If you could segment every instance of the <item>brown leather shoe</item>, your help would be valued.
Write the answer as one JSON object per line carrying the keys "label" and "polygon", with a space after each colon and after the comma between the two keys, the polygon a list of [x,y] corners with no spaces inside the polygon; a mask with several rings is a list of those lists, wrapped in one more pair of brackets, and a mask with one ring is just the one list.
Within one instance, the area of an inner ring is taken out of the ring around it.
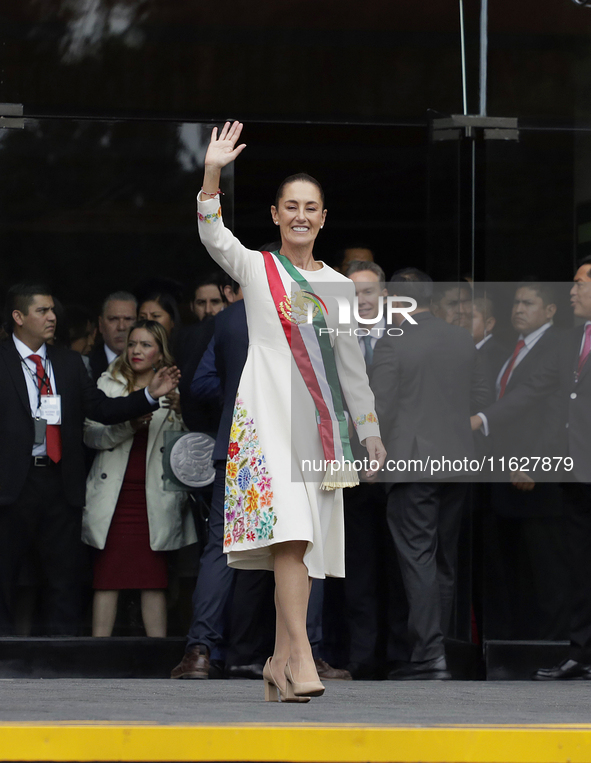
{"label": "brown leather shoe", "polygon": [[315,664],[320,680],[352,680],[351,673],[347,670],[334,668],[321,658],[315,659]]}
{"label": "brown leather shoe", "polygon": [[171,678],[176,679],[209,679],[210,656],[209,649],[204,646],[198,645],[186,651],[181,662],[171,671]]}

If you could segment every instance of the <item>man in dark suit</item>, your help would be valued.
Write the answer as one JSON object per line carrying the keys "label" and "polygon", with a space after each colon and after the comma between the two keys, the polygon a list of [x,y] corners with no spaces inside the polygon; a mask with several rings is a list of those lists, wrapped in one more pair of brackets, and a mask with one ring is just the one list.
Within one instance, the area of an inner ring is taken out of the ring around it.
{"label": "man in dark suit", "polygon": [[123,352],[129,329],[136,320],[138,304],[135,296],[128,292],[118,291],[107,296],[103,303],[98,323],[98,329],[102,339],[94,347],[89,356],[89,360],[94,381],[96,382],[103,372],[106,371],[111,362]]}
{"label": "man in dark suit", "polygon": [[557,454],[571,458],[573,467],[564,477],[570,481],[564,484],[564,504],[570,583],[570,649],[568,657],[558,665],[547,669],[540,669],[533,677],[538,680],[558,680],[574,678],[591,678],[591,555],[589,551],[591,543],[591,403],[591,257],[582,260],[575,276],[570,296],[575,317],[584,321],[584,325],[563,333],[553,352],[549,353],[531,377],[514,389],[506,391],[496,403],[479,415],[472,417],[473,429],[483,428],[493,436],[526,411],[557,394],[562,419],[561,436],[555,438],[550,456]]}
{"label": "man in dark suit", "polygon": [[[488,599],[498,612],[490,612],[488,633],[500,638],[545,639],[558,640],[565,635],[566,602],[565,598],[566,574],[561,491],[557,484],[535,484],[525,472],[514,475],[513,482],[494,482],[491,486],[491,509],[486,537]],[[496,400],[501,398],[527,381],[549,354],[555,353],[562,334],[551,325],[557,308],[551,283],[524,282],[515,291],[511,318],[513,327],[518,333],[515,350],[507,353],[495,379]],[[492,455],[494,460],[552,455],[555,443],[560,437],[557,394],[539,406],[524,410],[492,437]]]}
{"label": "man in dark suit", "polygon": [[158,397],[168,394],[177,385],[177,369],[159,371],[148,388],[124,398],[108,398],[92,383],[78,353],[46,343],[54,337],[56,325],[54,302],[49,289],[43,285],[19,284],[9,290],[6,308],[7,325],[12,335],[0,345],[0,564],[0,632],[9,635],[12,631],[14,593],[21,561],[31,547],[36,547],[42,566],[42,578],[46,583],[43,605],[46,633],[53,635],[76,634],[80,614],[80,533],[81,511],[85,498],[85,469],[82,436],[85,416],[109,424],[145,415],[155,409]]}
{"label": "man in dark suit", "polygon": [[[433,284],[428,276],[413,268],[393,274],[395,295],[414,298],[418,306],[411,316],[416,324],[404,320],[398,326],[405,332],[400,336],[386,335],[376,346],[370,382],[376,396],[376,409],[388,455],[386,474],[388,494],[387,517],[399,560],[409,607],[408,629],[412,647],[411,659],[408,664],[390,672],[388,678],[396,680],[449,678],[443,642],[450,623],[453,604],[458,537],[467,485],[461,482],[449,483],[440,480],[468,477],[466,473],[443,470],[432,479],[417,466],[411,472],[401,468],[414,460],[455,459],[474,458],[474,445],[468,422],[471,408],[475,410],[488,399],[488,386],[470,334],[466,329],[435,317],[429,310]],[[396,468],[388,471],[388,464],[395,464]]]}
{"label": "man in dark suit", "polygon": [[[349,643],[349,669],[354,679],[364,680],[382,677],[385,662],[392,667],[409,659],[407,628],[408,609],[392,540],[386,521],[386,493],[382,484],[361,481],[357,487],[344,491],[345,542],[345,565],[347,573],[344,582],[344,586]],[[376,319],[380,312],[381,303],[387,295],[384,270],[374,262],[355,260],[342,272],[355,283],[359,317],[365,320]],[[383,310],[381,318],[373,324],[361,326],[367,333],[358,337],[368,374],[371,373],[375,349],[383,339],[386,326]],[[363,460],[366,452],[354,434],[351,443],[355,459]]]}
{"label": "man in dark suit", "polygon": [[[190,386],[199,361],[213,333],[212,319],[229,305],[242,298],[240,286],[223,271],[218,269],[199,281],[193,290],[193,298],[189,304],[190,311],[194,314],[197,322],[182,326],[178,334],[174,350],[177,363],[181,369],[186,384]],[[207,340],[203,346],[203,337],[209,333]],[[185,397],[185,406],[189,404],[189,399]],[[206,328],[211,325],[210,331]]]}
{"label": "man in dark suit", "polygon": [[[213,321],[213,342],[198,367],[191,386],[197,396],[215,397],[223,393],[223,406],[212,459],[216,468],[210,515],[208,540],[200,561],[200,567],[193,599],[193,616],[183,660],[171,671],[171,678],[208,679],[212,652],[223,640],[224,609],[227,604],[234,573],[227,565],[227,561],[223,553],[225,470],[235,397],[248,349],[248,332],[243,299],[218,313]],[[222,654],[214,651],[213,660],[222,661]]]}
{"label": "man in dark suit", "polygon": [[[242,302],[241,286],[224,273],[213,273],[195,291],[195,298],[191,308],[201,316],[199,322],[187,327],[179,343],[180,356],[176,360],[182,371],[182,379],[179,389],[183,419],[191,431],[205,432],[214,436],[218,431],[221,413],[221,400],[216,397],[204,399],[201,395],[190,393],[196,371],[205,352],[214,335],[215,324],[214,317],[235,302]],[[213,287],[217,289],[220,301],[214,300],[208,290]],[[206,286],[207,291],[199,291]]]}
{"label": "man in dark suit", "polygon": [[507,349],[496,337],[493,333],[496,323],[494,311],[494,304],[490,296],[483,294],[475,294],[472,305],[472,334],[476,349],[482,357],[490,388],[494,389],[497,376],[507,357]]}

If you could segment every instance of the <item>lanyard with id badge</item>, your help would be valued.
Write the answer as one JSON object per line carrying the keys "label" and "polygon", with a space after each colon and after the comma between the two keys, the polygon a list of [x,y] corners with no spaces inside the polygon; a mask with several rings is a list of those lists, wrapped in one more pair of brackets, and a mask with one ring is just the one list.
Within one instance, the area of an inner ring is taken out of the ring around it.
{"label": "lanyard with id badge", "polygon": [[[43,366],[43,376],[39,376],[37,371],[33,372],[21,357],[23,364],[35,383],[38,391],[37,411],[35,416],[33,416],[34,426],[34,445],[42,445],[46,437],[46,430],[48,425],[61,425],[61,396],[49,393],[51,386],[50,380],[45,366]],[[41,391],[46,390],[45,395]]]}

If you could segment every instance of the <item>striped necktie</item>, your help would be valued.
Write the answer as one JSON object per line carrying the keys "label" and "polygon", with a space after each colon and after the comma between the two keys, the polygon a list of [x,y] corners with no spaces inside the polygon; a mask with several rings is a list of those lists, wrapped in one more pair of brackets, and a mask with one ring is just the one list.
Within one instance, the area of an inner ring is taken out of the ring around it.
{"label": "striped necktie", "polygon": [[512,372],[518,355],[521,350],[525,345],[524,339],[518,341],[513,354],[501,379],[499,395],[499,399],[503,397],[508,382]]}
{"label": "striped necktie", "polygon": [[368,367],[372,366],[374,349],[372,345],[372,339],[371,335],[362,336],[364,345],[365,353],[365,358],[366,366]]}
{"label": "striped necktie", "polygon": [[[46,432],[46,437],[47,455],[54,463],[58,463],[62,458],[61,427],[58,425],[47,425]],[[36,373],[40,395],[46,395],[53,394],[49,377],[43,365],[41,357],[35,354],[32,354],[27,357],[32,360],[36,366]]]}

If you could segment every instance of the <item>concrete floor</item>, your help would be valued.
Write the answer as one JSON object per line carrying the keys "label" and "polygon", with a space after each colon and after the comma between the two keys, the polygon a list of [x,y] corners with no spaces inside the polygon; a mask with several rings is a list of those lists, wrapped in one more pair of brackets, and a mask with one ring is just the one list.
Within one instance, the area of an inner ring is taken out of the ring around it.
{"label": "concrete floor", "polygon": [[1,679],[0,684],[0,722],[38,722],[45,723],[71,721],[144,722],[162,724],[237,724],[260,723],[370,724],[384,726],[408,725],[431,726],[463,724],[561,724],[591,723],[591,682],[575,681],[556,683],[510,682],[328,682],[325,695],[304,705],[264,703],[262,681],[205,681],[72,679]]}

